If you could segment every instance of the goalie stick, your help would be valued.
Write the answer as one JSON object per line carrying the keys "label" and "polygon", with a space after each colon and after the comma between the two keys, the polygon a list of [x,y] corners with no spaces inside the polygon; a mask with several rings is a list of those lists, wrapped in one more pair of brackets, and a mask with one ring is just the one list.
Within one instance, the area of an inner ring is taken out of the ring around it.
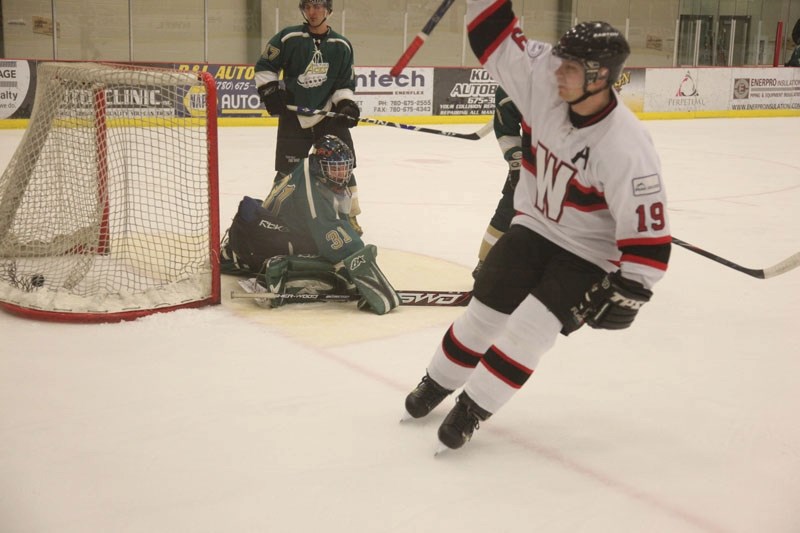
{"label": "goalie stick", "polygon": [[390,71],[391,77],[397,77],[407,65],[424,43],[427,38],[454,2],[454,0],[444,0],[424,26],[422,30],[418,33]]}
{"label": "goalie stick", "polygon": [[[402,306],[431,306],[462,307],[468,304],[472,295],[471,291],[460,292],[456,291],[397,291]],[[361,296],[357,294],[280,294],[265,292],[239,292],[231,291],[231,299],[254,299],[261,300],[282,299],[286,303],[297,303],[330,302],[343,303],[360,300]]]}
{"label": "goalie stick", "polygon": [[800,252],[799,252],[780,262],[770,267],[758,269],[747,268],[695,246],[675,237],[672,237],[672,242],[686,249],[733,269],[759,279],[768,279],[783,274],[800,266]]}
{"label": "goalie stick", "polygon": [[[357,122],[362,122],[376,125],[393,127],[408,130],[462,139],[469,140],[478,140],[484,137],[493,130],[493,121],[490,121],[474,133],[466,134],[446,131],[405,124],[386,121],[370,118],[359,118]],[[287,109],[302,115],[322,115],[331,118],[337,118],[344,117],[353,120],[350,116],[338,113],[292,105],[286,105]]]}

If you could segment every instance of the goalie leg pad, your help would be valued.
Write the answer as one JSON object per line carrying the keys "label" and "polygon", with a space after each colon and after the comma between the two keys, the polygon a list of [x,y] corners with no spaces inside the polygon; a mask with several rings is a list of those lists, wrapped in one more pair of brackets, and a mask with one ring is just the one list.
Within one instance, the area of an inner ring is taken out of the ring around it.
{"label": "goalie leg pad", "polygon": [[366,245],[365,247],[345,259],[344,264],[346,270],[361,296],[358,305],[358,309],[367,309],[379,315],[385,314],[400,305],[400,300],[395,290],[376,263],[377,248],[373,245]]}
{"label": "goalie leg pad", "polygon": [[[257,277],[257,282],[273,294],[341,294],[355,291],[354,286],[335,267],[332,263],[318,256],[304,255],[296,256],[276,256],[268,259]],[[270,300],[272,307],[278,307],[287,303],[282,299],[278,298]]]}

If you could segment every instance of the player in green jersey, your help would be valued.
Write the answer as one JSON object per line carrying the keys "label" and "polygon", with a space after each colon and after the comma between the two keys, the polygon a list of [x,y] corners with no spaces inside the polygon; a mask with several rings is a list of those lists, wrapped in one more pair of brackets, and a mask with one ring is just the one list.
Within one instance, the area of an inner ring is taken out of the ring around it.
{"label": "player in green jersey", "polygon": [[[354,100],[355,84],[353,50],[349,40],[331,28],[327,21],[333,9],[332,0],[301,0],[299,6],[306,23],[284,28],[270,39],[255,66],[255,83],[261,99],[270,115],[279,117],[275,161],[276,181],[290,173],[301,159],[305,157],[316,140],[327,134],[335,135],[346,143],[355,154],[355,150],[349,129],[357,125],[361,112]],[[287,110],[286,104],[313,109],[336,112],[344,116],[336,118],[329,118],[321,115],[301,116]],[[348,185],[352,199],[351,222],[357,231],[362,232],[354,217],[360,213],[356,183],[354,176]]]}
{"label": "player in green jersey", "polygon": [[476,278],[489,251],[497,240],[507,231],[515,213],[513,205],[514,191],[519,180],[522,155],[522,145],[523,127],[521,114],[512,100],[502,88],[498,85],[495,95],[495,111],[493,120],[494,132],[501,151],[508,165],[508,173],[502,190],[502,194],[495,211],[485,232],[479,250],[479,261],[472,274]]}

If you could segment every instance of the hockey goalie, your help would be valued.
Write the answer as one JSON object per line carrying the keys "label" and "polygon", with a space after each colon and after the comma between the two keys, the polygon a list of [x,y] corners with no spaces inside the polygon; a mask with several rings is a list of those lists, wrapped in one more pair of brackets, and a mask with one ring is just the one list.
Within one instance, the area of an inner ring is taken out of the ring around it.
{"label": "hockey goalie", "polygon": [[326,135],[315,142],[308,157],[300,161],[294,171],[276,183],[264,201],[245,196],[221,245],[221,271],[225,274],[256,277],[259,292],[272,293],[275,297],[268,300],[271,307],[282,306],[287,300],[282,295],[307,294],[359,294],[358,308],[371,311],[380,315],[386,314],[400,304],[399,296],[377,264],[377,248],[373,245],[366,245],[348,220],[351,200],[346,186],[352,173],[354,157],[349,147],[336,136]]}

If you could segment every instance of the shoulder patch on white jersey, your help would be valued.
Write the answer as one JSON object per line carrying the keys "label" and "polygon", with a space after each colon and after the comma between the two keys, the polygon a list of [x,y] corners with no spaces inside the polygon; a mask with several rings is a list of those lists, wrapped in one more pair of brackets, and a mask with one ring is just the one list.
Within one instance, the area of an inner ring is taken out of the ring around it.
{"label": "shoulder patch on white jersey", "polygon": [[550,45],[546,43],[537,41],[533,41],[529,40],[527,43],[527,53],[530,58],[534,58],[538,57],[542,55],[550,49]]}
{"label": "shoulder patch on white jersey", "polygon": [[647,176],[639,177],[632,179],[632,188],[633,196],[644,196],[659,193],[662,189],[660,178],[661,177],[657,174]]}

